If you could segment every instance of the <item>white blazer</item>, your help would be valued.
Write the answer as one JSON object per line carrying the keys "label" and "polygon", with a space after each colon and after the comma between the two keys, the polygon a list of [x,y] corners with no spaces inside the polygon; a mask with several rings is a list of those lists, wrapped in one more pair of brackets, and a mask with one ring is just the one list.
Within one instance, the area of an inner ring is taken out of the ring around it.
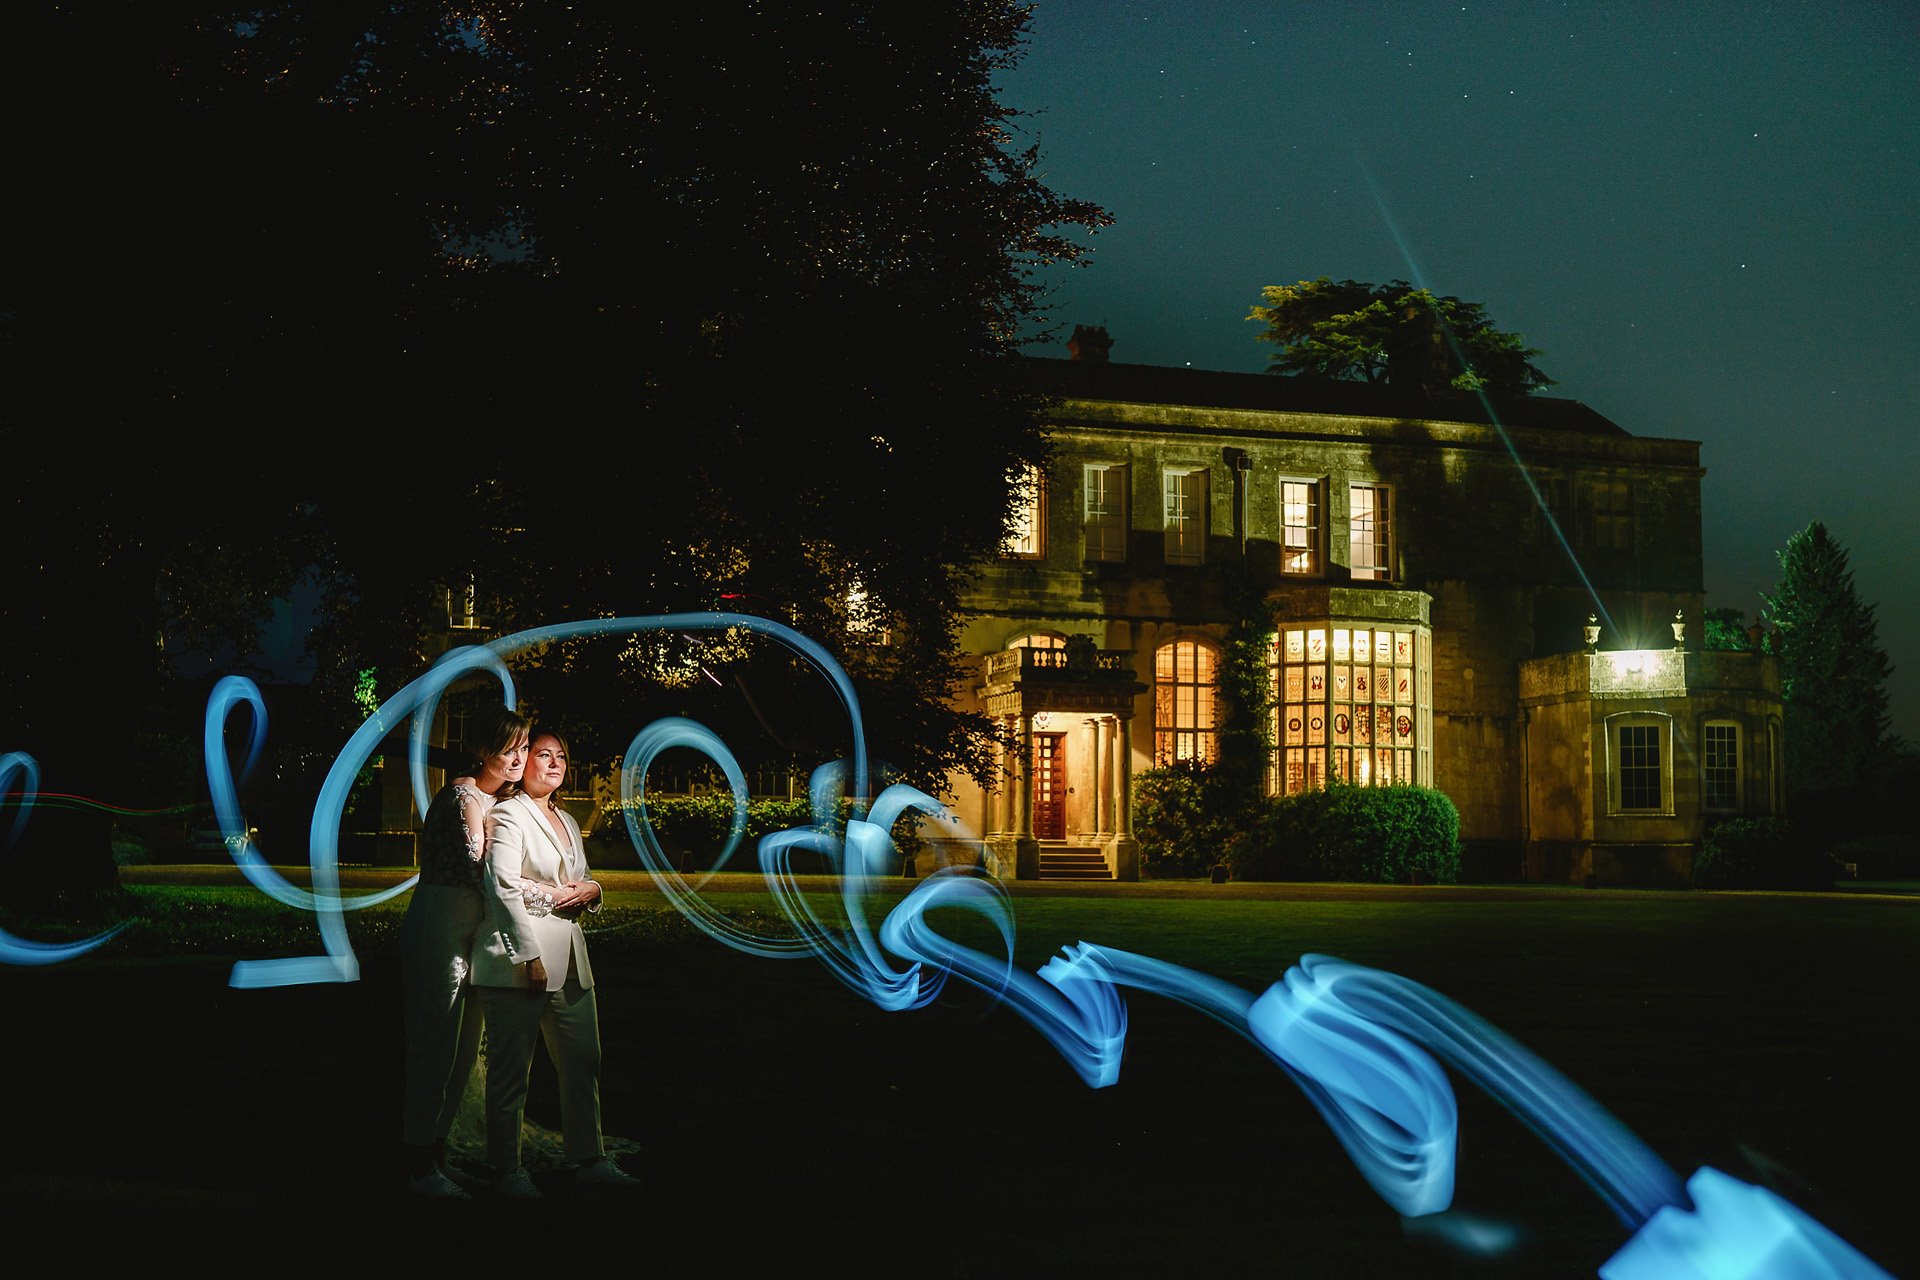
{"label": "white blazer", "polygon": [[[593,981],[584,934],[576,920],[528,907],[527,890],[552,889],[564,882],[590,879],[581,834],[575,820],[563,811],[560,815],[569,837],[564,846],[542,812],[542,805],[523,793],[497,804],[489,817],[488,884],[492,891],[490,928],[482,928],[476,940],[471,969],[473,984],[488,987],[528,987],[525,964],[536,958],[543,960],[549,991],[560,991],[572,971],[582,988],[592,988]],[[587,910],[598,911],[601,904],[597,897]]]}

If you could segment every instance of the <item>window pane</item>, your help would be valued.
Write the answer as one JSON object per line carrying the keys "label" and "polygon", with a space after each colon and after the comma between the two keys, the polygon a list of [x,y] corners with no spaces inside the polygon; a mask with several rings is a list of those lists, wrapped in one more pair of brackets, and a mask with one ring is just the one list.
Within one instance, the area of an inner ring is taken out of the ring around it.
{"label": "window pane", "polygon": [[1657,726],[1623,726],[1619,731],[1620,755],[1620,801],[1622,809],[1657,810],[1662,807],[1661,769],[1659,731]]}
{"label": "window pane", "polygon": [[1167,563],[1200,563],[1203,558],[1206,524],[1205,471],[1166,471],[1163,476],[1165,552]]}
{"label": "window pane", "polygon": [[1702,764],[1703,800],[1707,808],[1725,810],[1738,808],[1738,727],[1730,723],[1709,723],[1704,728]]}
{"label": "window pane", "polygon": [[1319,573],[1318,482],[1300,481],[1281,481],[1282,549],[1282,571],[1287,573],[1312,574]]}
{"label": "window pane", "polygon": [[1350,566],[1353,579],[1382,580],[1391,578],[1389,492],[1385,486],[1357,485],[1350,487]]}
{"label": "window pane", "polygon": [[1194,641],[1179,641],[1160,647],[1155,653],[1155,736],[1157,762],[1164,765],[1175,760],[1196,759],[1209,762],[1215,759],[1217,706],[1214,682],[1215,655],[1212,650]]}
{"label": "window pane", "polygon": [[1083,525],[1085,541],[1085,559],[1092,561],[1123,561],[1126,555],[1127,513],[1126,509],[1127,485],[1125,466],[1100,464],[1084,467],[1084,502]]}

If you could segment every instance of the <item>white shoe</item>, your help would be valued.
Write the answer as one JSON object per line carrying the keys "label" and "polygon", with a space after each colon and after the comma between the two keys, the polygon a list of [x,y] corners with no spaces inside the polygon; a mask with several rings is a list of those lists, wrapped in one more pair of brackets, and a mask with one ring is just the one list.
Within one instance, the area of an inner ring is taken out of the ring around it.
{"label": "white shoe", "polygon": [[601,1156],[577,1166],[573,1180],[575,1185],[584,1188],[638,1187],[642,1185],[641,1180],[627,1173],[611,1157]]}
{"label": "white shoe", "polygon": [[407,1190],[412,1194],[442,1199],[471,1200],[471,1196],[442,1171],[437,1169],[419,1177],[409,1177]]}
{"label": "white shoe", "polygon": [[544,1194],[535,1184],[524,1166],[518,1166],[510,1172],[494,1180],[490,1187],[491,1197],[499,1199],[544,1199]]}

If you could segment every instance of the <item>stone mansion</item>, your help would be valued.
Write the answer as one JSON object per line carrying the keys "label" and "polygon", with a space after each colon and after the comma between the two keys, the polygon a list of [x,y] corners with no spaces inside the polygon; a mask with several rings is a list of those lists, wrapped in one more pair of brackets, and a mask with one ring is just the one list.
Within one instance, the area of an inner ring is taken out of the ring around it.
{"label": "stone mansion", "polygon": [[1477,396],[1413,397],[1379,386],[1108,363],[1104,331],[1079,330],[1070,360],[1030,360],[1031,374],[1050,395],[1054,462],[1030,479],[1017,538],[975,581],[960,642],[980,663],[969,704],[1002,722],[1027,749],[1008,753],[1002,786],[988,790],[957,778],[955,811],[970,835],[928,825],[929,861],[985,859],[1000,875],[1030,879],[1078,865],[1125,880],[1141,874],[1129,817],[1133,776],[1158,764],[1212,756],[1221,715],[1213,686],[1231,611],[1214,566],[1228,562],[1251,574],[1273,607],[1271,792],[1292,793],[1337,779],[1368,786],[1413,783],[1443,790],[1461,812],[1465,879],[1684,884],[1706,823],[1717,816],[1777,812],[1781,804],[1780,682],[1774,659],[1757,653],[1704,651],[1699,444],[1633,435],[1578,402],[1535,396],[1489,404]]}

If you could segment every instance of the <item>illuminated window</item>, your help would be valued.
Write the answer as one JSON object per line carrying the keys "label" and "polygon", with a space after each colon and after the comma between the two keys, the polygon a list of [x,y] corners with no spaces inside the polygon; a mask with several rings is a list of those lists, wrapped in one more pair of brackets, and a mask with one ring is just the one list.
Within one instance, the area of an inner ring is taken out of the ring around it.
{"label": "illuminated window", "polygon": [[1273,767],[1269,774],[1269,791],[1283,795],[1322,787],[1330,780],[1359,785],[1432,784],[1430,638],[1424,633],[1392,626],[1309,625],[1286,624],[1273,638],[1270,654],[1270,693],[1275,711]]}
{"label": "illuminated window", "polygon": [[1672,815],[1672,718],[1658,713],[1622,713],[1610,716],[1606,723],[1608,757],[1607,774],[1609,812],[1622,815]]}
{"label": "illuminated window", "polygon": [[1740,751],[1738,726],[1731,722],[1708,722],[1703,728],[1701,760],[1703,804],[1708,810],[1737,810],[1740,802]]}
{"label": "illuminated window", "polygon": [[1124,465],[1091,464],[1084,467],[1084,501],[1083,524],[1086,561],[1122,561],[1126,560],[1128,523],[1127,510],[1128,468]]}
{"label": "illuminated window", "polygon": [[1289,574],[1318,575],[1321,571],[1319,508],[1319,484],[1310,480],[1281,480],[1280,485],[1282,536],[1281,570]]}
{"label": "illuminated window", "polygon": [[1038,467],[1029,465],[1014,488],[1011,528],[1003,553],[1011,558],[1037,559],[1044,555],[1044,486],[1042,474]]}
{"label": "illuminated window", "polygon": [[1160,647],[1155,653],[1155,760],[1161,767],[1178,761],[1195,760],[1209,763],[1216,759],[1216,655],[1212,649],[1199,642],[1182,640]]}
{"label": "illuminated window", "polygon": [[1390,489],[1381,485],[1352,485],[1349,492],[1350,510],[1349,515],[1351,578],[1363,580],[1390,580],[1393,574]]}
{"label": "illuminated window", "polygon": [[1204,469],[1167,470],[1163,473],[1165,560],[1169,564],[1198,564],[1203,562],[1207,527],[1207,475]]}
{"label": "illuminated window", "polygon": [[1021,648],[1052,649],[1064,649],[1066,642],[1065,637],[1059,633],[1047,632],[1037,632],[1021,636],[1009,642],[1006,647],[1010,649]]}
{"label": "illuminated window", "polygon": [[1591,546],[1597,549],[1629,551],[1633,548],[1633,525],[1630,488],[1626,480],[1596,480],[1590,486]]}

